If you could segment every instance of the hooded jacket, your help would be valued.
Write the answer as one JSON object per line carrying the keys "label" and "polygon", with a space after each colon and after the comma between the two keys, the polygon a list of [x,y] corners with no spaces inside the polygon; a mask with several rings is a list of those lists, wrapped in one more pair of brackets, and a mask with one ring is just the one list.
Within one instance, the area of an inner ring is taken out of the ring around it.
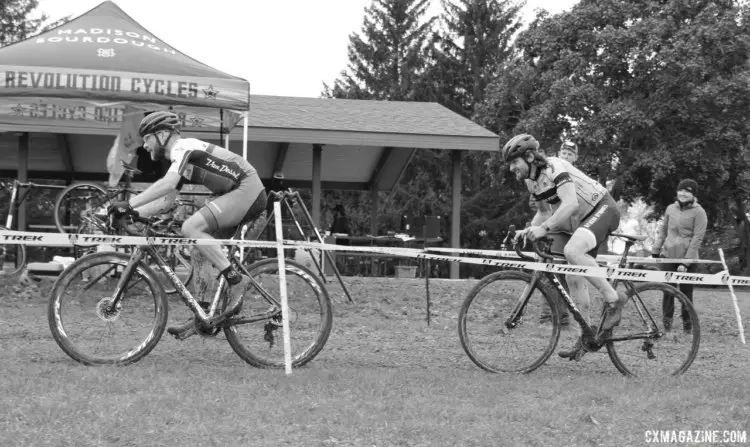
{"label": "hooded jacket", "polygon": [[677,201],[667,207],[663,221],[660,227],[654,248],[654,252],[660,252],[663,257],[670,258],[698,259],[700,248],[704,238],[707,226],[707,215],[696,199],[682,207]]}

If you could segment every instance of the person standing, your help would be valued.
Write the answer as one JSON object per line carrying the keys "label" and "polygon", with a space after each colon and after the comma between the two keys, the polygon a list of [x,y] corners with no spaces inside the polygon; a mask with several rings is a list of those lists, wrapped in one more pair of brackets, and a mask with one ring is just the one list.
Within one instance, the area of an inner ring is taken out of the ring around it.
{"label": "person standing", "polygon": [[558,151],[557,157],[567,161],[571,164],[575,165],[578,158],[578,147],[576,143],[569,140],[565,140],[562,144]]}
{"label": "person standing", "polygon": [[[697,264],[688,261],[699,258],[699,251],[705,235],[707,224],[707,216],[705,211],[695,198],[698,187],[697,182],[691,179],[684,179],[678,183],[677,192],[677,200],[667,208],[652,251],[652,256],[674,259],[684,259],[684,262],[672,264],[661,264],[661,271],[696,272]],[[666,330],[671,330],[672,326],[674,310],[674,296],[665,294],[662,301],[663,323]],[[689,333],[692,329],[690,320],[686,309],[681,309],[681,315],[683,322],[683,330]],[[692,303],[694,286],[690,284],[680,284],[679,288]]]}

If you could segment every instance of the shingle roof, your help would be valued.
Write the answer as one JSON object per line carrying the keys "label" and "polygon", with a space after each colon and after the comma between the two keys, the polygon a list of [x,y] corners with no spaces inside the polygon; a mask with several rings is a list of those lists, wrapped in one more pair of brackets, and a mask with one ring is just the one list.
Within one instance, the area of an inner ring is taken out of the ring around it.
{"label": "shingle roof", "polygon": [[445,136],[460,136],[498,138],[494,133],[436,103],[424,102],[378,101],[270,96],[250,94],[250,126],[255,127],[324,130]]}

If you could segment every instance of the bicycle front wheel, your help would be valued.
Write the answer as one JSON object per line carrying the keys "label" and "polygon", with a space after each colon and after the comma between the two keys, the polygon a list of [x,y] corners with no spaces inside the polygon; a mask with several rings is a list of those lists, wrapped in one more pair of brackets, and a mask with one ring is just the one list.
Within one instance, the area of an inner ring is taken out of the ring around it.
{"label": "bicycle front wheel", "polygon": [[[668,284],[656,283],[640,283],[635,286],[635,294],[628,290],[629,300],[623,309],[621,323],[613,329],[611,337],[616,340],[606,345],[609,356],[614,365],[622,374],[632,377],[658,377],[680,375],[688,369],[697,355],[700,339],[700,329],[697,314],[687,297],[678,289]],[[670,331],[665,328],[665,321],[669,323],[669,315],[665,314],[665,300],[674,300],[674,324]],[[680,318],[680,312],[686,319]]]}
{"label": "bicycle front wheel", "polygon": [[[560,334],[559,309],[553,303],[558,293],[548,282],[540,280],[535,283],[534,289],[530,291],[532,276],[526,272],[516,271],[499,271],[486,276],[471,290],[463,303],[459,313],[459,336],[464,351],[475,364],[486,371],[498,373],[503,372],[528,373],[535,370],[547,360],[554,350]],[[541,318],[548,308],[551,312],[551,321]],[[520,308],[516,318],[512,319],[512,313]],[[528,296],[528,301],[522,302],[524,296]]]}
{"label": "bicycle front wheel", "polygon": [[[332,311],[329,296],[323,284],[310,270],[290,260],[285,260],[285,269],[288,301],[292,367],[300,367],[312,360],[323,348],[330,334],[332,326]],[[281,313],[276,316],[258,321],[229,326],[224,329],[228,342],[236,353],[249,364],[261,368],[284,368],[284,351]],[[235,319],[244,319],[249,320],[256,316],[280,310],[279,275],[279,268],[277,259],[265,259],[252,264],[248,270],[251,276],[277,303],[273,303],[262,297],[252,286],[245,295],[242,311]]]}
{"label": "bicycle front wheel", "polygon": [[57,197],[54,208],[55,225],[60,233],[71,233],[81,226],[83,222],[82,216],[88,213],[96,214],[102,219],[106,217],[106,210],[110,203],[110,198],[106,190],[96,184],[90,183],[83,183],[72,185],[63,190]]}
{"label": "bicycle front wheel", "polygon": [[126,365],[140,360],[154,348],[160,339],[166,326],[168,315],[167,301],[161,287],[151,271],[143,264],[135,269],[123,288],[122,300],[118,306],[113,306],[113,291],[129,261],[129,256],[121,253],[106,252],[91,254],[77,260],[58,278],[52,289],[48,309],[48,322],[54,338],[63,351],[76,361],[88,365]]}
{"label": "bicycle front wheel", "polygon": [[[26,246],[19,244],[0,244],[0,275],[6,274],[11,275],[19,273],[26,266]],[[8,229],[0,225],[0,230],[6,230]]]}

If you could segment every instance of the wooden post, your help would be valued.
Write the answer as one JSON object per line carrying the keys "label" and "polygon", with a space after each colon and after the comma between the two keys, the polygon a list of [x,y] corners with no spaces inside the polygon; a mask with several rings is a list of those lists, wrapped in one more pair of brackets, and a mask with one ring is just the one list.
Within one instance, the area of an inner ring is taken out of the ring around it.
{"label": "wooden post", "polygon": [[[452,201],[451,230],[451,248],[460,248],[460,220],[461,198],[461,189],[462,185],[461,178],[461,152],[457,150],[451,151],[452,169]],[[450,279],[459,279],[459,272],[460,264],[457,262],[452,262],[450,266]]]}
{"label": "wooden post", "polygon": [[311,192],[312,192],[312,213],[313,222],[316,228],[320,229],[321,219],[321,194],[322,196],[321,185],[322,151],[322,144],[313,144],[312,178]]}
{"label": "wooden post", "polygon": [[378,227],[379,197],[377,186],[373,184],[370,189],[371,201],[371,211],[370,234],[373,236],[377,236],[378,231]]}

